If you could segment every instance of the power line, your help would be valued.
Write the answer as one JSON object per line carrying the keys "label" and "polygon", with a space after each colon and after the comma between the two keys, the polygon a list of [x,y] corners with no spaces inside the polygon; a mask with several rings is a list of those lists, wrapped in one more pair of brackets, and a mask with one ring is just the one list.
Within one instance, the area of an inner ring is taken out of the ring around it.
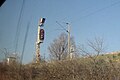
{"label": "power line", "polygon": [[30,24],[30,21],[27,26],[25,36],[23,46],[21,58],[20,63],[21,61],[21,65],[22,63],[23,57],[25,49],[27,39],[28,35],[29,28]]}
{"label": "power line", "polygon": [[[80,17],[70,22],[73,23],[78,22],[78,20],[88,17],[102,11],[109,8],[114,6],[120,3],[120,1],[115,1],[117,2],[112,2],[111,4],[105,7],[99,9],[88,14]],[[90,6],[86,9],[83,9],[79,12],[83,12],[90,8],[92,6]],[[63,30],[67,30],[65,28],[64,29],[62,25],[57,22],[59,21],[56,21],[57,24],[61,26]],[[49,25],[51,25],[55,24],[53,23],[51,24]],[[66,18],[67,18],[67,17],[66,16]],[[65,19],[65,18],[64,17],[64,19]],[[62,20],[63,20],[63,19],[62,18]]]}
{"label": "power line", "polygon": [[[79,18],[83,18],[88,17],[97,13],[109,8],[114,6],[120,3],[120,1],[118,1],[116,2],[111,4],[107,6],[97,10],[91,13],[81,17]],[[79,19],[75,20],[74,19],[73,23],[77,22],[78,20]]]}
{"label": "power line", "polygon": [[30,24],[30,22],[28,22],[25,35],[23,46],[22,52],[21,56],[20,61],[19,73],[20,75],[21,71],[22,63],[24,54],[26,43],[28,35]]}
{"label": "power line", "polygon": [[61,28],[67,32],[69,31],[63,27],[57,20],[56,22]]}
{"label": "power line", "polygon": [[23,15],[23,11],[25,3],[25,0],[23,0],[21,9],[20,10],[19,19],[18,20],[16,32],[15,39],[15,53],[16,53],[18,46],[18,42],[20,34],[21,22],[21,20]]}

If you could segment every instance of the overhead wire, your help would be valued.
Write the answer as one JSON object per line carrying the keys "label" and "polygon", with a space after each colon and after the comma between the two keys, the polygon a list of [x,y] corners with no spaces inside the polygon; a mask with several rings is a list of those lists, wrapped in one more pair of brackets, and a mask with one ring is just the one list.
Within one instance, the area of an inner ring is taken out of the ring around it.
{"label": "overhead wire", "polygon": [[[23,10],[25,6],[25,0],[23,0],[22,3],[20,10],[19,16],[17,24],[16,32],[15,37],[15,52],[17,55],[18,43],[21,29],[21,25],[22,21],[21,22],[22,18],[23,15],[24,11],[25,10]],[[24,50],[23,48],[22,54],[20,58],[20,62],[19,71],[19,75],[21,71],[22,60],[23,56],[22,56],[24,52]],[[18,80],[21,80],[19,78],[21,77],[17,76]],[[24,42],[24,44],[25,44],[25,43]],[[24,46],[23,45],[23,47],[24,47]]]}
{"label": "overhead wire", "polygon": [[19,17],[18,21],[17,26],[15,37],[15,53],[16,53],[18,48],[18,44],[20,33],[21,26],[21,22],[23,14],[23,10],[24,12],[23,8],[24,10],[25,0],[22,1],[22,6],[20,10]]}
{"label": "overhead wire", "polygon": [[105,7],[99,9],[95,11],[93,11],[93,12],[81,17],[79,17],[79,19],[73,21],[72,23],[74,23],[78,21],[78,20],[83,18],[88,17],[102,11],[109,8],[114,6],[118,4],[120,4],[120,1],[116,1],[118,2],[115,2]]}
{"label": "overhead wire", "polygon": [[[90,16],[102,11],[109,8],[114,6],[118,4],[120,4],[120,0],[119,0],[115,2],[112,2],[111,4],[107,6],[94,11],[86,15],[80,17],[72,21],[69,22],[74,23],[78,22],[78,20],[89,17]],[[86,8],[88,9],[82,9],[81,12],[83,12],[89,9],[91,7]],[[62,25],[58,23],[58,21],[55,22],[60,25],[62,28],[62,29],[67,30],[65,29],[64,29]],[[55,23],[51,24],[52,25]],[[64,19],[65,19],[65,18],[64,17]],[[63,19],[62,18],[62,20],[63,20]]]}
{"label": "overhead wire", "polygon": [[57,20],[56,22],[61,28],[67,32],[69,31],[63,27]]}
{"label": "overhead wire", "polygon": [[23,46],[22,52],[20,60],[20,64],[19,73],[21,72],[22,63],[25,50],[27,39],[30,26],[30,22],[28,22],[25,35]]}

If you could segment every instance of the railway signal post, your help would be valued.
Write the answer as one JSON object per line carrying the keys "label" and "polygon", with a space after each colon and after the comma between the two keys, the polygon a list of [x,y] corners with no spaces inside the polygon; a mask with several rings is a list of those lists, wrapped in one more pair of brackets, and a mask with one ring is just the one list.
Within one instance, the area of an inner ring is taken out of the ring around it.
{"label": "railway signal post", "polygon": [[44,27],[45,18],[41,18],[38,24],[38,31],[37,35],[36,48],[36,63],[40,63],[40,44],[43,43],[44,39],[44,32],[43,25]]}

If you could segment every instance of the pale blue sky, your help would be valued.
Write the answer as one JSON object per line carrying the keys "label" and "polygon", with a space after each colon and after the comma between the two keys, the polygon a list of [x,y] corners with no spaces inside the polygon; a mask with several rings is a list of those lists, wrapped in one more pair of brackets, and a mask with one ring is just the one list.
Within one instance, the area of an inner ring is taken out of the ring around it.
{"label": "pale blue sky", "polygon": [[[41,46],[41,54],[46,53],[46,55],[48,55],[48,51],[47,50],[48,46],[52,41],[54,39],[61,33],[66,31],[57,30],[55,29],[60,29],[60,26],[55,22],[57,21],[61,24],[66,27],[65,22],[69,22],[71,26],[71,35],[75,37],[75,41],[77,45],[87,43],[85,42],[89,39],[91,40],[95,38],[93,37],[102,37],[104,40],[105,44],[107,47],[106,51],[110,52],[113,51],[119,51],[120,49],[119,44],[120,46],[120,36],[119,38],[120,32],[120,0],[25,0],[25,4],[21,21],[19,41],[18,42],[18,48],[17,52],[21,53],[22,51],[23,44],[26,28],[29,21],[30,23],[30,27],[29,31],[25,50],[24,57],[23,59],[24,63],[31,62],[33,58],[33,54],[35,53],[35,44],[37,33],[37,29],[38,21],[41,17],[45,17],[46,21],[44,26],[45,32],[45,38],[44,42]],[[0,49],[6,48],[9,52],[13,53],[15,48],[15,37],[18,20],[21,6],[23,0],[6,0],[6,1],[0,9]]]}

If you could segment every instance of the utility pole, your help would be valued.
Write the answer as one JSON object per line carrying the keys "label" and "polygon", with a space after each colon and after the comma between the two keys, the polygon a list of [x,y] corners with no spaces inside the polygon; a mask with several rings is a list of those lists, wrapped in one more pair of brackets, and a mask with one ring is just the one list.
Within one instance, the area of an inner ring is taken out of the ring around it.
{"label": "utility pole", "polygon": [[73,59],[75,57],[74,52],[74,46],[72,44],[70,47],[70,58]]}
{"label": "utility pole", "polygon": [[36,63],[39,63],[40,61],[40,44],[43,43],[44,37],[44,29],[42,29],[44,25],[45,19],[46,18],[41,18],[39,23],[38,24],[38,31],[37,35],[36,48]]}
{"label": "utility pole", "polygon": [[61,24],[56,21],[57,24],[61,26],[61,28],[67,32],[68,34],[68,51],[67,56],[69,59],[73,59],[72,58],[70,55],[70,46],[71,48],[70,39],[70,24],[69,23],[65,23],[67,24],[67,29],[64,28]]}
{"label": "utility pole", "polygon": [[68,34],[68,56],[71,60],[70,51],[70,27],[69,23],[66,23],[68,28],[67,32]]}

